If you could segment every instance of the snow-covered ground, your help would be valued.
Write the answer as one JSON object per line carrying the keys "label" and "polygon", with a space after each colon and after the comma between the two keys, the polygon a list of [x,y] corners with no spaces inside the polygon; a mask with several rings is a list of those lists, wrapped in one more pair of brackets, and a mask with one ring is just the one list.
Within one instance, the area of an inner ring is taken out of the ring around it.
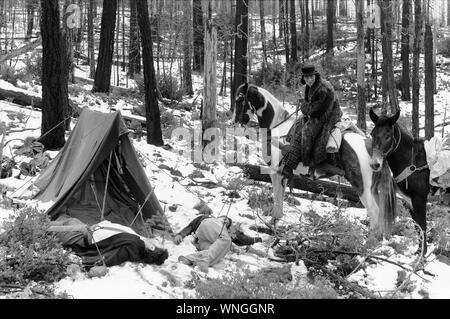
{"label": "snow-covered ground", "polygon": [[[273,257],[273,251],[269,246],[271,242],[269,235],[257,233],[248,228],[253,225],[263,225],[258,219],[250,220],[245,215],[255,216],[255,212],[248,206],[246,189],[239,191],[241,197],[230,201],[225,187],[229,181],[242,175],[241,169],[228,167],[222,162],[209,164],[210,170],[203,170],[204,180],[209,180],[224,186],[210,189],[199,186],[187,186],[190,179],[186,177],[196,169],[191,161],[170,151],[147,144],[143,141],[134,140],[134,146],[144,159],[143,165],[158,198],[165,207],[176,205],[176,211],[165,210],[170,224],[176,233],[189,223],[199,212],[193,207],[201,200],[205,201],[212,210],[214,216],[225,215],[229,209],[228,216],[242,225],[245,232],[253,236],[261,236],[265,242],[255,244],[254,248]],[[168,238],[158,238],[159,244],[169,250],[169,257],[162,266],[144,265],[127,262],[119,266],[110,267],[108,274],[101,278],[89,278],[81,273],[66,277],[56,284],[58,290],[76,298],[169,298],[174,299],[195,297],[195,292],[185,285],[194,275],[198,276],[198,271],[177,261],[179,256],[195,251],[188,236],[178,247]],[[425,290],[430,298],[450,298],[450,290],[447,285],[450,280],[450,266],[436,259],[433,253],[429,253],[425,267],[426,273],[419,271],[417,275],[412,275],[411,279],[415,287],[411,294],[402,296],[408,298],[422,298]],[[39,136],[41,115],[39,111],[20,107],[6,101],[0,101],[0,121],[7,123],[17,123],[16,131],[26,128],[31,130],[9,133],[6,140],[12,140],[4,150],[4,155],[11,156],[12,146],[22,144],[21,140],[28,136]],[[399,267],[385,262],[381,262],[363,269],[351,275],[349,279],[380,293],[381,296],[387,296],[395,290]],[[204,277],[213,278],[219,277],[230,271],[242,270],[246,267],[254,270],[269,266],[281,266],[282,264],[240,249],[229,253],[219,264],[210,268],[208,274],[199,274]],[[336,207],[331,203],[298,198],[298,205],[285,205],[285,215],[281,223],[295,223],[303,212],[313,209],[321,214],[331,213]],[[12,177],[0,180],[0,185],[8,186],[7,196],[30,196],[31,192],[27,190],[30,178],[25,176],[20,179]],[[411,269],[415,266],[416,257],[413,253],[414,247],[410,247],[410,252],[399,255],[386,244],[382,248],[391,261],[400,263]],[[365,209],[348,208],[344,210],[348,216],[362,221],[366,219]],[[183,177],[176,181],[168,170],[157,167],[162,163],[181,172]],[[0,218],[4,218],[13,213],[12,209],[0,208]],[[106,102],[95,105],[97,109],[109,110]],[[176,141],[167,140],[168,143],[176,146]],[[50,156],[55,157],[56,152],[52,152]],[[19,173],[15,169],[13,177]],[[113,107],[121,108],[119,103]],[[30,205],[35,205],[32,201],[28,200]],[[429,251],[433,251],[432,244]]]}

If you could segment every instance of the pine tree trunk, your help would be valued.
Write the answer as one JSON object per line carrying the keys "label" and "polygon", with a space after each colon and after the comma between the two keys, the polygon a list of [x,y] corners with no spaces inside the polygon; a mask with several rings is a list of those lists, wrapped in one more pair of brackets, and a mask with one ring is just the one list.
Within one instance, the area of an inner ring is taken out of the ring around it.
{"label": "pine tree trunk", "polygon": [[92,92],[99,92],[108,93],[110,89],[111,71],[114,49],[114,38],[115,26],[117,11],[117,0],[103,0],[103,9],[101,23],[101,28],[99,52],[97,60],[97,67]]}
{"label": "pine tree trunk", "polygon": [[58,0],[41,0],[41,19],[42,55],[42,103],[43,101],[42,112],[41,133],[40,142],[49,150],[53,150],[61,148],[65,143],[65,121],[68,110],[68,97],[67,76],[64,65],[65,59],[63,45],[63,41],[60,29],[60,18]]}
{"label": "pine tree trunk", "polygon": [[286,63],[288,66],[290,62],[289,45],[289,38],[288,19],[288,0],[283,0],[283,33],[284,37],[285,55]]}
{"label": "pine tree trunk", "polygon": [[203,72],[204,62],[204,31],[203,16],[202,5],[201,0],[193,0],[193,31],[194,49],[194,53],[193,70],[196,71]]}
{"label": "pine tree trunk", "polygon": [[447,26],[450,26],[450,1],[447,0]]}
{"label": "pine tree trunk", "polygon": [[437,29],[438,19],[437,19],[432,23],[434,23],[433,28],[434,28],[433,35],[433,93],[435,94],[439,93],[437,91],[437,72],[436,68],[437,48],[437,34],[438,30]]}
{"label": "pine tree trunk", "polygon": [[409,29],[411,13],[411,0],[403,0],[403,5],[402,28],[402,47],[401,51],[402,69],[402,85],[401,83],[402,91],[402,100],[407,101],[411,100],[410,89],[410,70],[409,55],[410,51],[409,46],[410,38],[409,33]]}
{"label": "pine tree trunk", "polygon": [[[434,84],[433,55],[433,36],[431,26],[431,22],[427,21],[425,26],[424,45],[424,51],[425,61],[424,65],[425,69],[425,139],[430,140],[434,135]],[[431,20],[428,15],[427,20]]]}
{"label": "pine tree trunk", "polygon": [[248,18],[248,4],[249,0],[237,0],[236,12],[235,17],[235,42],[234,65],[234,70],[232,90],[231,94],[232,98],[231,111],[234,112],[234,101],[235,93],[238,87],[243,83],[247,82],[247,52]]}
{"label": "pine tree trunk", "polygon": [[361,130],[366,131],[366,100],[365,77],[365,64],[364,31],[364,1],[357,1],[355,4],[356,8],[357,24],[357,81],[358,103],[357,121],[357,125]]}
{"label": "pine tree trunk", "polygon": [[[272,14],[272,29],[273,27],[272,38],[274,50],[273,53],[273,60],[274,62],[277,56],[277,51],[276,32],[276,23],[275,14]],[[272,0],[272,12],[276,12],[276,6],[277,0]]]}
{"label": "pine tree trunk", "polygon": [[278,0],[279,6],[278,5],[279,9],[279,37],[280,39],[283,35],[284,23],[285,0]]}
{"label": "pine tree trunk", "polygon": [[192,19],[192,9],[190,1],[186,1],[184,4],[185,26],[184,30],[183,51],[183,81],[184,93],[190,95],[188,96],[193,96],[192,73],[192,54],[191,50],[192,38],[192,27],[191,23]]}
{"label": "pine tree trunk", "polygon": [[260,0],[259,2],[260,12],[260,22],[261,34],[261,38],[263,54],[263,67],[266,67],[267,63],[267,58],[266,39],[265,23],[264,16],[264,0]]}
{"label": "pine tree trunk", "polygon": [[27,17],[27,30],[25,38],[26,42],[27,40],[28,42],[32,35],[34,24],[34,19],[35,9],[36,3],[35,5],[34,0],[33,1],[29,0],[26,5]]}
{"label": "pine tree trunk", "polygon": [[422,0],[414,0],[415,6],[415,24],[413,56],[412,86],[412,133],[414,138],[419,138],[419,116],[420,76],[420,56],[422,36],[423,23],[422,18]]}
{"label": "pine tree trunk", "polygon": [[157,77],[159,80],[160,76],[160,66],[161,46],[160,36],[161,30],[161,23],[162,11],[163,1],[161,0],[156,0],[157,2],[157,11],[156,26],[157,46],[156,58],[157,72]]}
{"label": "pine tree trunk", "polygon": [[207,17],[205,23],[205,55],[204,78],[204,88],[203,95],[204,99],[202,117],[202,130],[203,132],[209,128],[215,127],[216,121],[216,85],[217,81],[216,77],[217,49],[217,32],[212,19],[212,15],[211,0],[208,0],[207,7],[205,8],[207,12]]}
{"label": "pine tree trunk", "polygon": [[310,38],[309,19],[309,0],[305,0],[305,42],[304,55],[304,59],[309,59],[310,43]]}
{"label": "pine tree trunk", "polygon": [[226,93],[226,89],[227,67],[227,56],[228,46],[228,42],[225,38],[224,42],[223,59],[223,69],[222,74],[221,85],[219,93],[219,96],[226,96],[225,91]]}
{"label": "pine tree trunk", "polygon": [[393,23],[392,20],[392,4],[390,0],[379,0],[379,3],[381,11],[381,18],[382,26],[381,30],[382,34],[382,41],[383,63],[383,88],[384,92],[383,95],[385,98],[389,97],[389,104],[391,109],[391,113],[394,114],[399,109],[396,89],[393,68],[392,36]]}
{"label": "pine tree trunk", "polygon": [[65,0],[63,8],[63,37],[65,45],[65,51],[66,59],[65,64],[67,68],[67,75],[70,82],[74,83],[74,58],[73,47],[75,31],[74,30],[74,25],[68,23],[68,19],[72,16],[72,12],[68,12],[68,6],[75,3],[73,0]]}
{"label": "pine tree trunk", "polygon": [[[366,42],[367,40],[366,49],[367,53],[371,53],[371,28],[367,27],[366,34]],[[372,0],[367,0],[367,8],[369,8],[371,1]],[[367,21],[369,18],[370,17],[367,17]]]}
{"label": "pine tree trunk", "polygon": [[89,74],[89,78],[94,78],[95,76],[95,52],[94,31],[94,25],[93,21],[94,17],[94,11],[95,1],[93,0],[89,0],[88,17],[88,47],[89,67],[90,71]]}
{"label": "pine tree trunk", "polygon": [[333,35],[334,23],[334,1],[336,0],[327,0],[327,33],[328,35],[326,45],[327,60],[327,64],[330,65],[331,61],[331,58],[334,54],[334,39]]}
{"label": "pine tree trunk", "polygon": [[142,47],[142,51],[144,75],[145,97],[146,122],[147,126],[147,143],[158,146],[163,145],[161,126],[160,113],[157,98],[155,73],[153,64],[152,35],[147,0],[136,0],[136,5],[138,16],[138,21],[140,32]]}
{"label": "pine tree trunk", "polygon": [[298,61],[297,54],[297,40],[296,23],[295,2],[295,0],[290,0],[290,26],[291,46],[291,63],[294,64]]}

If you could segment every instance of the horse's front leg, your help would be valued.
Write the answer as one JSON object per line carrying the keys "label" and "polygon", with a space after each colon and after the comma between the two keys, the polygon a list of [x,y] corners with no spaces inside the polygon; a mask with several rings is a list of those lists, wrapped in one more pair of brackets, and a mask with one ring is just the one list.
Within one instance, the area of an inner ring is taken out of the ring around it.
{"label": "horse's front leg", "polygon": [[419,195],[416,195],[411,198],[413,209],[411,212],[413,218],[420,228],[419,233],[419,246],[416,254],[422,252],[422,255],[425,255],[427,252],[426,226],[426,206],[427,198]]}
{"label": "horse's front leg", "polygon": [[272,181],[273,199],[273,207],[272,212],[271,214],[274,222],[275,222],[280,219],[283,215],[283,203],[286,185],[287,182],[280,173],[271,173],[270,176]]}

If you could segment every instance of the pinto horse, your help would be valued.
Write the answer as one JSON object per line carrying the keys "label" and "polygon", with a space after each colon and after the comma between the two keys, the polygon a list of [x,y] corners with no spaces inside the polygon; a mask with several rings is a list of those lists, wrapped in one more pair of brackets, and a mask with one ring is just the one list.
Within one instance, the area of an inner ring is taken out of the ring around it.
{"label": "pinto horse", "polygon": [[375,125],[371,133],[373,142],[372,145],[373,152],[370,164],[373,170],[377,172],[387,165],[382,165],[387,161],[396,182],[400,195],[405,198],[411,210],[411,215],[414,221],[419,225],[423,232],[423,243],[420,235],[420,246],[423,246],[423,251],[425,254],[427,250],[426,239],[426,203],[430,188],[429,180],[430,172],[427,162],[424,141],[420,139],[414,139],[408,134],[396,123],[400,114],[400,110],[391,117],[383,116],[379,116],[371,109],[368,114]]}
{"label": "pinto horse", "polygon": [[[370,166],[371,157],[366,146],[366,137],[353,132],[344,133],[336,165],[341,167],[344,173],[343,175],[356,190],[362,203],[365,207],[370,221],[370,229],[377,234],[389,233],[395,216],[395,190],[389,168],[385,166],[375,173]],[[291,128],[296,122],[296,113],[291,114],[284,108],[283,104],[264,88],[245,83],[238,87],[235,97],[235,108],[233,114],[232,123],[246,125],[253,115],[257,115],[259,127],[267,129],[267,134],[271,139],[270,165],[274,168],[270,174],[274,196],[274,206],[272,215],[275,220],[280,218],[283,214],[283,201],[286,183],[279,171],[279,164],[282,157],[281,152],[285,144],[285,140]],[[307,168],[300,163],[293,174],[297,174]]]}

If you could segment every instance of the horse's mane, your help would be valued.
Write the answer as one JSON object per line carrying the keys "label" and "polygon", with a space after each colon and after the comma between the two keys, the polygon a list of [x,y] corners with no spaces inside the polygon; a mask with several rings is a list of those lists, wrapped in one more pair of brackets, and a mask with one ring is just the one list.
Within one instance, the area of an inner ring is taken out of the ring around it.
{"label": "horse's mane", "polygon": [[412,133],[409,128],[408,129],[404,123],[398,123],[398,122],[394,124],[406,135],[411,138],[414,144],[420,144],[424,143],[425,139],[426,138],[420,137],[413,137]]}

